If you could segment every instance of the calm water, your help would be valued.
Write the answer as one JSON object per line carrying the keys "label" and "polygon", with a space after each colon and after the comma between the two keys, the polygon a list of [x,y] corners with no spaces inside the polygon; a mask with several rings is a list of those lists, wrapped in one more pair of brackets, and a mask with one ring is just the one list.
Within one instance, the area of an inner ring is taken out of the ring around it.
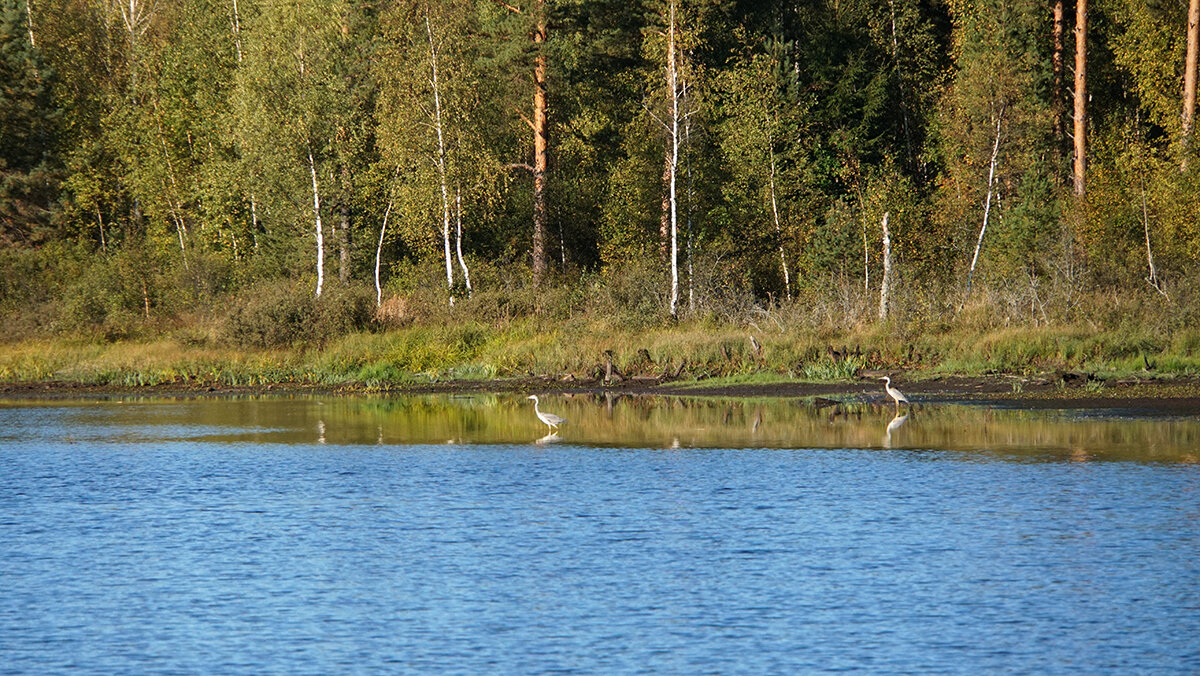
{"label": "calm water", "polygon": [[301,398],[0,404],[0,673],[546,673],[795,673],[854,670],[876,673],[1199,673],[1200,658],[1200,418],[1142,418],[928,406],[897,422],[891,409],[868,406],[816,410],[796,402],[737,402],[549,397],[543,407],[572,420],[549,439],[523,398],[483,397],[382,399]]}

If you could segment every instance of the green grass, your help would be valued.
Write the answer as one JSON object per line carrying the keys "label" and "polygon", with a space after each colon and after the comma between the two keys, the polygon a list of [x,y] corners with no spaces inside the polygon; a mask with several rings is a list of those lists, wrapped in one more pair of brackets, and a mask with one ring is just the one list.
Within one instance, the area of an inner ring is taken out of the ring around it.
{"label": "green grass", "polygon": [[[859,329],[837,330],[771,327],[769,331],[701,321],[628,328],[613,320],[570,319],[551,324],[535,318],[519,318],[491,324],[467,321],[354,333],[329,340],[322,346],[300,345],[270,349],[232,347],[213,340],[161,338],[112,342],[86,342],[66,338],[38,339],[0,344],[0,382],[57,382],[138,387],[177,383],[207,383],[226,386],[261,386],[278,382],[383,389],[421,382],[574,375],[578,380],[589,380],[603,369],[606,350],[626,376],[663,374],[686,360],[682,381],[706,386],[786,382],[848,382],[863,368],[904,372],[909,378],[1002,373],[1026,374],[1066,370],[1086,372],[1110,380],[1124,377],[1165,378],[1200,375],[1200,330],[1184,330],[1168,336],[1125,326],[1102,332],[1086,326],[977,328],[972,326],[949,326],[935,334],[923,334],[911,326],[866,325]],[[833,358],[830,351],[845,348],[859,356]]]}

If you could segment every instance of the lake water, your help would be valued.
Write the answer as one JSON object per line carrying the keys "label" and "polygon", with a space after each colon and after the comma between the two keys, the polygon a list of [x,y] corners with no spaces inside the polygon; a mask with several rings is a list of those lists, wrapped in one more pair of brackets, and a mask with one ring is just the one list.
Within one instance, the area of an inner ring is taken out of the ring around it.
{"label": "lake water", "polygon": [[1161,417],[927,405],[898,420],[892,408],[867,405],[818,408],[796,401],[729,401],[548,396],[542,406],[571,420],[553,437],[533,416],[531,402],[515,396],[387,398],[271,398],[0,403],[0,673],[195,674],[465,673],[804,673],[847,670],[874,673],[1200,674],[1200,417]]}

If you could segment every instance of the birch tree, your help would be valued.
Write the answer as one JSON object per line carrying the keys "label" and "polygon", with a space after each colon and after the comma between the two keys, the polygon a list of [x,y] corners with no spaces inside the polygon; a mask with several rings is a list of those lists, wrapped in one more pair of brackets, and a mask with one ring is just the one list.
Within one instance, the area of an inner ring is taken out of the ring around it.
{"label": "birch tree", "polygon": [[[1055,158],[1054,107],[1043,85],[1053,81],[1053,59],[1045,44],[1049,14],[1042,2],[1018,0],[980,5],[964,2],[955,17],[955,42],[959,47],[956,75],[943,100],[941,134],[946,163],[942,201],[934,207],[933,219],[942,224],[942,237],[952,232],[960,262],[956,267],[966,275],[964,289],[973,288],[984,264],[990,260],[998,270],[1038,268],[1062,241],[1060,216],[1053,207],[1062,172]],[[995,228],[998,213],[1003,213],[1004,228]],[[1039,49],[1047,58],[1033,60]]]}
{"label": "birch tree", "polygon": [[[237,107],[243,148],[259,171],[252,190],[259,194],[280,223],[308,221],[315,283],[314,296],[321,297],[325,285],[325,212],[333,179],[338,173],[336,140],[339,123],[348,115],[337,69],[343,20],[349,6],[339,0],[323,0],[295,5],[266,4],[242,38],[244,61],[238,71]],[[285,233],[273,233],[272,239],[278,242]],[[304,242],[284,236],[283,247],[289,241]]]}
{"label": "birch tree", "polygon": [[436,138],[436,149],[433,160],[438,173],[442,207],[442,229],[447,288],[450,293],[450,304],[453,305],[453,269],[450,240],[450,215],[451,211],[446,163],[446,154],[441,105],[441,92],[438,76],[438,46],[435,41],[430,17],[426,13],[425,24],[429,43],[430,85],[433,103],[431,125]]}
{"label": "birch tree", "polygon": [[779,81],[781,65],[771,54],[745,54],[739,57],[738,64],[718,76],[714,89],[724,93],[720,104],[723,119],[718,128],[722,154],[731,170],[733,182],[727,192],[730,198],[739,193],[751,199],[745,206],[748,218],[745,227],[757,231],[746,233],[750,238],[762,241],[774,250],[785,297],[791,301],[793,284],[787,244],[791,228],[789,222],[796,211],[795,194],[804,181],[797,173],[804,163],[798,144],[806,132],[801,120],[807,108],[806,102],[792,100],[785,95],[786,84]]}
{"label": "birch tree", "polygon": [[690,93],[687,88],[688,78],[684,72],[687,67],[682,52],[677,0],[669,0],[663,18],[664,25],[660,34],[664,40],[662,55],[665,95],[657,112],[648,105],[646,109],[666,134],[666,145],[663,175],[664,189],[663,209],[664,213],[663,223],[667,224],[669,233],[668,260],[670,275],[669,311],[672,317],[678,317],[679,286],[678,197],[677,192],[681,149],[683,144],[686,119],[696,112],[688,107]]}
{"label": "birch tree", "polygon": [[[501,171],[483,138],[486,128],[480,123],[481,89],[487,89],[475,69],[477,32],[473,35],[469,2],[450,3],[414,2],[397,6],[384,22],[392,46],[383,63],[380,137],[386,161],[404,168],[412,178],[397,189],[394,216],[403,224],[407,242],[416,250],[437,250],[451,304],[460,288],[471,294],[468,258],[463,250],[474,200],[485,200]],[[461,272],[461,285],[455,274],[456,266]],[[436,227],[427,227],[431,216]]]}
{"label": "birch tree", "polygon": [[670,105],[670,120],[669,124],[671,153],[669,167],[670,233],[670,260],[671,280],[670,313],[674,318],[678,312],[679,284],[678,263],[678,203],[676,191],[681,135],[680,124],[684,115],[681,105],[687,94],[681,89],[676,36],[677,32],[676,1],[671,0],[669,7],[666,73]]}
{"label": "birch tree", "polygon": [[992,208],[997,164],[1001,143],[1003,124],[1004,107],[1002,106],[997,114],[995,139],[989,164],[986,195],[984,205],[982,222],[969,268],[966,287],[966,292],[970,293],[976,267],[987,229]]}
{"label": "birch tree", "polygon": [[890,296],[892,280],[892,258],[891,237],[888,224],[890,212],[885,212],[881,221],[882,241],[882,278],[880,289],[879,319],[884,321],[888,318],[890,307]]}

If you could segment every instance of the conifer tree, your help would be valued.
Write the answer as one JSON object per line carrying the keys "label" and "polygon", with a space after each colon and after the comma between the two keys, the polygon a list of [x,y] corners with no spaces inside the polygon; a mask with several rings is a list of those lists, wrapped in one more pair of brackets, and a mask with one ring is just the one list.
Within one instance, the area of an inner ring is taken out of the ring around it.
{"label": "conifer tree", "polygon": [[4,0],[0,8],[0,151],[0,241],[34,244],[44,241],[49,235],[50,215],[57,197],[58,171],[56,152],[58,111],[51,97],[55,74],[45,63],[41,51],[32,43],[25,3],[18,0]]}

